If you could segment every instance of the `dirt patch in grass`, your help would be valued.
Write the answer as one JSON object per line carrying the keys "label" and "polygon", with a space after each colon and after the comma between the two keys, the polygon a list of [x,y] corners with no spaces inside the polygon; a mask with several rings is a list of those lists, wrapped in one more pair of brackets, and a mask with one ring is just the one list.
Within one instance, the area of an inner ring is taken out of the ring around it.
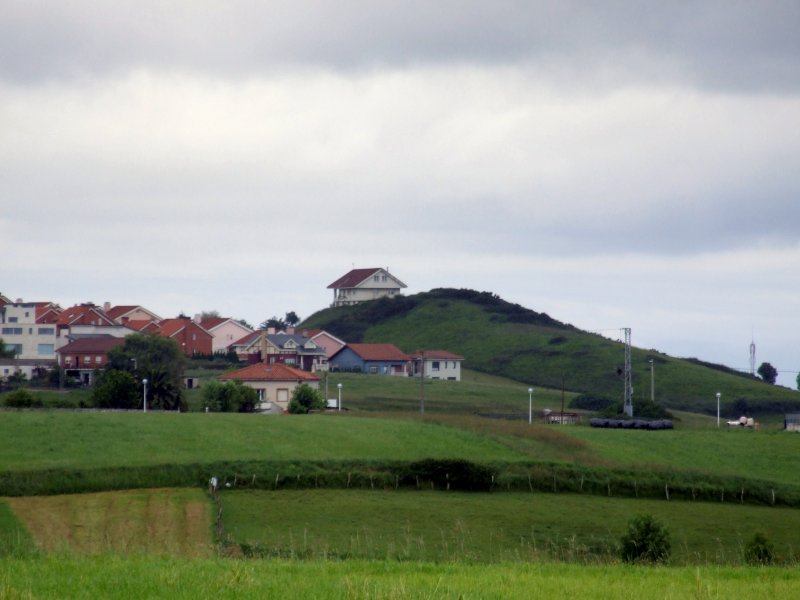
{"label": "dirt patch in grass", "polygon": [[202,491],[182,489],[157,489],[40,497],[9,498],[8,504],[30,533],[39,549],[45,552],[67,552],[81,554],[168,554],[178,556],[207,557],[212,555],[213,543],[211,536],[211,506]]}

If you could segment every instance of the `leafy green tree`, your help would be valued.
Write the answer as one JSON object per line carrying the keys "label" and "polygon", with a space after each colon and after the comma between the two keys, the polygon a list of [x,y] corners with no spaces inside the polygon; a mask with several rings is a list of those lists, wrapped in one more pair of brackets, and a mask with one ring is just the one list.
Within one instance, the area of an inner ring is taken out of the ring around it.
{"label": "leafy green tree", "polygon": [[763,362],[759,367],[757,371],[758,375],[766,382],[770,384],[775,384],[778,374],[777,369],[767,362]]}
{"label": "leafy green tree", "polygon": [[294,311],[290,311],[286,313],[284,321],[290,327],[294,327],[300,322],[300,318]]}
{"label": "leafy green tree", "polygon": [[286,322],[276,316],[273,316],[261,323],[259,327],[261,329],[273,328],[277,331],[284,331],[287,326]]}
{"label": "leafy green tree", "polygon": [[659,562],[666,561],[670,556],[671,546],[667,529],[651,515],[640,515],[630,521],[626,532],[621,539],[621,557],[626,562]]}
{"label": "leafy green tree", "polygon": [[301,384],[294,389],[288,408],[289,412],[293,414],[306,414],[312,410],[324,410],[327,404],[320,391],[313,388],[307,384]]}
{"label": "leafy green tree", "polygon": [[210,310],[206,311],[202,311],[200,314],[200,319],[203,320],[211,318],[218,318],[220,317],[220,313],[216,310]]}
{"label": "leafy green tree", "polygon": [[139,386],[139,397],[142,398],[143,379],[147,379],[147,396],[148,408],[161,408],[165,410],[185,409],[185,403],[182,396],[183,380],[186,359],[175,340],[151,334],[134,334],[125,338],[124,344],[113,349],[108,354],[109,360],[106,370],[126,371],[134,375]]}
{"label": "leafy green tree", "polygon": [[800,373],[798,373],[796,380],[797,385],[797,389],[800,390]]}
{"label": "leafy green tree", "polygon": [[107,370],[100,374],[94,385],[90,399],[94,406],[101,408],[133,409],[139,406],[142,398],[138,381],[131,372],[117,370]]}
{"label": "leafy green tree", "polygon": [[258,401],[258,395],[255,389],[245,386],[241,381],[230,381],[222,382],[213,380],[203,385],[203,398],[206,406],[213,412],[253,412],[255,405]]}
{"label": "leafy green tree", "polygon": [[6,406],[16,408],[23,408],[40,407],[44,404],[23,386],[6,395],[4,402]]}

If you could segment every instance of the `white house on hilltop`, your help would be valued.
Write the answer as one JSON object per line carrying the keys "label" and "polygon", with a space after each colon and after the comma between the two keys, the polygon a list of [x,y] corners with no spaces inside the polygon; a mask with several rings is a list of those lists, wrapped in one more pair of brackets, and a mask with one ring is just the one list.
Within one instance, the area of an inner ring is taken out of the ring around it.
{"label": "white house on hilltop", "polygon": [[327,289],[333,289],[334,293],[333,307],[351,305],[384,297],[393,297],[400,294],[401,289],[408,287],[404,283],[389,273],[388,269],[378,268],[367,268],[352,270],[329,285]]}

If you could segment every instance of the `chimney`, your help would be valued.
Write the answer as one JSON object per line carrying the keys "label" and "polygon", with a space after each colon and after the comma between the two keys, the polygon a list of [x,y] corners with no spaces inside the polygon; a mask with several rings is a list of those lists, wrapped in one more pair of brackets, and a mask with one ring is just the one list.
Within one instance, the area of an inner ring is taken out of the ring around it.
{"label": "chimney", "polygon": [[289,335],[293,335],[295,332],[295,328],[293,327],[287,327],[285,332]]}
{"label": "chimney", "polygon": [[199,313],[194,315],[193,321],[198,324],[201,322],[201,313],[200,315]]}
{"label": "chimney", "polygon": [[106,301],[103,305],[103,309],[106,313],[107,312],[110,310],[111,306],[110,302]]}

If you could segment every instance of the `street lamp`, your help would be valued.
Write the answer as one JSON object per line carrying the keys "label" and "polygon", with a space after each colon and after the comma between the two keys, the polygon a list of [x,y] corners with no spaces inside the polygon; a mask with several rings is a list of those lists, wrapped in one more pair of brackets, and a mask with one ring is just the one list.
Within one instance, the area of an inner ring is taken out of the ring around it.
{"label": "street lamp", "polygon": [[532,398],[533,388],[529,386],[528,390],[529,396],[529,424],[533,423],[532,422]]}
{"label": "street lamp", "polygon": [[720,424],[720,401],[721,393],[717,391],[716,395],[717,405],[717,428],[719,428]]}
{"label": "street lamp", "polygon": [[148,381],[145,377],[143,380],[142,378],[143,388],[143,412],[147,413],[147,385]]}
{"label": "street lamp", "polygon": [[342,397],[342,383],[338,383],[337,385],[338,391],[338,400],[337,405],[338,411],[341,411]]}
{"label": "street lamp", "polygon": [[654,359],[650,359],[649,362],[650,362],[651,374],[651,402],[655,403],[654,386]]}

